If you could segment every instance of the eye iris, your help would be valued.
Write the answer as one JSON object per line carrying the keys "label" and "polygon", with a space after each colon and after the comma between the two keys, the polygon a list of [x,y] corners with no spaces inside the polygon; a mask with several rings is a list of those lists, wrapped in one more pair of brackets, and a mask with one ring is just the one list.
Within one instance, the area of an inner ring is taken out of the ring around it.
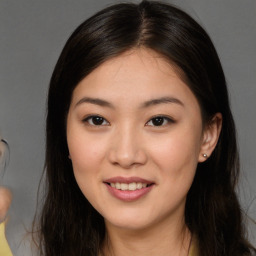
{"label": "eye iris", "polygon": [[163,124],[164,120],[164,118],[162,117],[155,117],[157,118],[153,118],[152,121],[153,125],[156,126],[161,126]]}
{"label": "eye iris", "polygon": [[92,121],[94,125],[101,125],[104,121],[104,119],[102,117],[96,116],[92,118]]}

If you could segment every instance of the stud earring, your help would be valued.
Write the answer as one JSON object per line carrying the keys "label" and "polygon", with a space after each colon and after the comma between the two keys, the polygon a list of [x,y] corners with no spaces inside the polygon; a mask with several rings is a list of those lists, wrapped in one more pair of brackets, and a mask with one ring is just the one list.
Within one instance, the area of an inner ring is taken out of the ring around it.
{"label": "stud earring", "polygon": [[207,154],[203,153],[205,154],[202,154],[204,158],[207,158],[208,157]]}

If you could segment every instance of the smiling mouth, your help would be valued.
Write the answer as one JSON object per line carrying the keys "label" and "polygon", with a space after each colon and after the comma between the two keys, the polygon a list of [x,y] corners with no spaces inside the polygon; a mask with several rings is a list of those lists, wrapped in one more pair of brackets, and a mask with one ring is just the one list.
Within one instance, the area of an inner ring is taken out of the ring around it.
{"label": "smiling mouth", "polygon": [[111,195],[118,199],[123,201],[126,202],[130,202],[135,201],[141,198],[143,198],[153,189],[154,185],[156,185],[153,181],[147,180],[140,177],[128,177],[116,176],[118,177],[113,177],[103,181]]}
{"label": "smiling mouth", "polygon": [[117,182],[113,183],[112,182],[110,183],[107,182],[105,183],[113,188],[124,191],[132,191],[139,190],[144,188],[149,187],[153,185],[153,183],[149,184],[140,182],[122,183]]}

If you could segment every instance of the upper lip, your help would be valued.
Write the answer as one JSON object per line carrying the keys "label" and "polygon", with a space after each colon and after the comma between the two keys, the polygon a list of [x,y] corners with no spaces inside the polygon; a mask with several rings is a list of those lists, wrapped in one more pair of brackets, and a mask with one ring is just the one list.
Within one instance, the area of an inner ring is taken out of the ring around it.
{"label": "upper lip", "polygon": [[128,183],[126,184],[135,182],[138,183],[142,183],[151,184],[155,182],[138,177],[128,177],[116,176],[118,177],[114,177],[104,180],[105,183]]}

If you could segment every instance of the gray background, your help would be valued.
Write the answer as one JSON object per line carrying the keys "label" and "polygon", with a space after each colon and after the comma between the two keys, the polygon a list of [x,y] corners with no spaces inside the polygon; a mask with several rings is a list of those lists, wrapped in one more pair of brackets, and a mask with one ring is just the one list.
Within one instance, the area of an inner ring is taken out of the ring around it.
{"label": "gray background", "polygon": [[[7,233],[14,255],[31,255],[28,245],[30,227],[36,206],[36,197],[39,180],[43,169],[44,157],[44,135],[45,107],[47,88],[52,71],[62,48],[66,40],[75,27],[92,14],[106,6],[118,1],[100,0],[96,1],[90,0],[83,1],[59,0],[0,0],[0,133],[9,143],[11,151],[11,160],[2,182],[13,190],[14,198],[10,213],[10,218],[7,229]],[[254,199],[256,192],[255,182],[256,178],[256,138],[255,134],[256,128],[256,84],[256,0],[188,0],[186,1],[168,1],[176,4],[188,12],[207,30],[214,42],[221,59],[228,83],[231,99],[232,108],[237,125],[242,167],[242,177],[239,193],[243,208],[256,220],[256,203]],[[255,228],[251,225],[252,238],[255,244]]]}

